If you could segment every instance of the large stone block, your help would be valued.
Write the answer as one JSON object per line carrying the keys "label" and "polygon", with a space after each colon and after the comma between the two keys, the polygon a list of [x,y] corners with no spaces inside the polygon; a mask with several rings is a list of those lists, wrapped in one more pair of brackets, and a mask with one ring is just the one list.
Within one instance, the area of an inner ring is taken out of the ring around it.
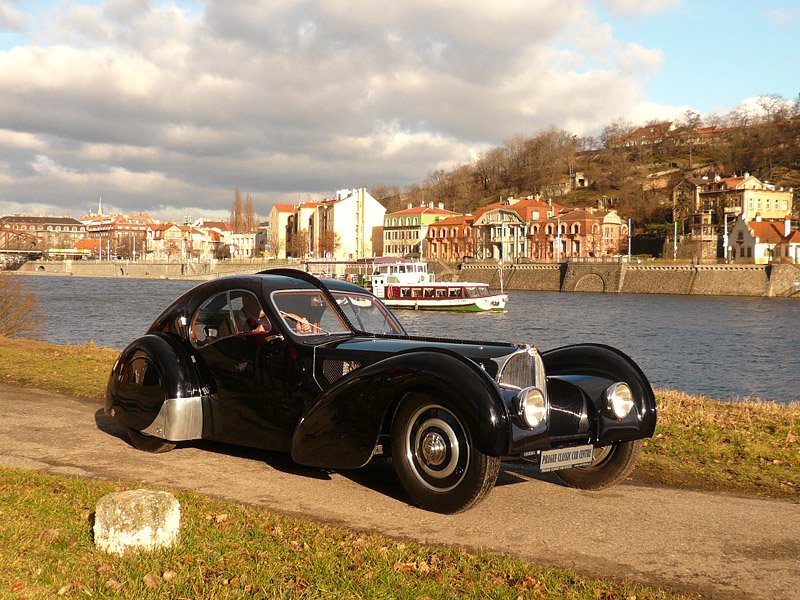
{"label": "large stone block", "polygon": [[113,493],[103,497],[98,502],[95,513],[94,534],[95,545],[100,549],[109,553],[123,555],[128,550],[152,550],[158,548],[171,546],[177,543],[180,530],[180,506],[177,500],[172,494],[141,489]]}

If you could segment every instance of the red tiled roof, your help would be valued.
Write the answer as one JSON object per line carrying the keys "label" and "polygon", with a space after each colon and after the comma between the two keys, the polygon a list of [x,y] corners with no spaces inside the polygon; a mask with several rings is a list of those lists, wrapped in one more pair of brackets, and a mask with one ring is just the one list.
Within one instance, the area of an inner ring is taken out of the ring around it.
{"label": "red tiled roof", "polygon": [[761,243],[777,244],[783,240],[784,226],[782,222],[766,221],[756,222],[758,221],[749,221],[747,226],[753,236],[758,238]]}
{"label": "red tiled roof", "polygon": [[442,219],[436,222],[431,224],[430,227],[440,226],[451,226],[455,225],[458,226],[466,224],[471,225],[474,220],[474,216],[470,215],[457,215]]}
{"label": "red tiled roof", "polygon": [[540,219],[546,218],[548,211],[558,212],[566,208],[557,204],[551,204],[542,200],[532,199],[524,199],[512,205],[502,202],[493,203],[476,210],[475,215],[476,219],[485,213],[491,210],[503,209],[504,208],[516,212],[524,221],[530,221],[534,211],[540,211]]}
{"label": "red tiled roof", "polygon": [[579,221],[597,218],[596,216],[583,209],[576,208],[574,209],[568,210],[557,215],[558,219],[564,221]]}
{"label": "red tiled roof", "polygon": [[783,241],[785,241],[792,244],[800,244],[800,230],[795,230],[791,232],[790,231],[790,235]]}
{"label": "red tiled roof", "polygon": [[397,215],[426,214],[441,215],[455,215],[458,213],[444,209],[423,206],[414,207],[405,209],[391,213],[392,216]]}

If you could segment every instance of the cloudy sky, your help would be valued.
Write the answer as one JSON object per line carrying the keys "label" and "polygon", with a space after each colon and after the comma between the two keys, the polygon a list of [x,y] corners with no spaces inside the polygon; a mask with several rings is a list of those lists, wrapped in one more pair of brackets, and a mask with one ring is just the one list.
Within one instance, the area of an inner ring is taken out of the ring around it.
{"label": "cloudy sky", "polygon": [[256,211],[263,216],[273,203],[332,196],[338,188],[421,182],[430,170],[463,164],[518,134],[533,135],[551,125],[589,136],[618,117],[633,122],[680,116],[689,108],[703,114],[724,113],[749,99],[772,92],[794,100],[800,92],[800,6],[796,0],[411,0],[376,2],[368,0],[0,0],[0,214],[18,213],[82,216],[102,200],[105,211],[147,211],[158,217],[227,217],[236,185],[252,195]]}

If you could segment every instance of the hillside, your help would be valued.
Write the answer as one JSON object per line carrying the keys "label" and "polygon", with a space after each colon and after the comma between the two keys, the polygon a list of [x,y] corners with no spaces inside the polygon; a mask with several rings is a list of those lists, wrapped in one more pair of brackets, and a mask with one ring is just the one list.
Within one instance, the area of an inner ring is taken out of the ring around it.
{"label": "hillside", "polygon": [[[382,185],[374,186],[370,192],[392,211],[425,201],[443,202],[447,209],[465,213],[509,195],[521,196],[536,193],[565,205],[594,205],[602,200],[641,227],[666,223],[672,220],[670,191],[684,176],[729,175],[749,172],[765,182],[795,190],[794,213],[800,211],[800,104],[799,100],[792,111],[774,112],[756,121],[735,113],[703,123],[695,113],[689,113],[683,122],[653,122],[639,127],[617,122],[605,127],[599,138],[579,137],[553,127],[532,137],[517,136],[500,147],[494,148],[472,162],[449,171],[434,171],[421,183],[416,183],[403,190]],[[580,187],[581,177],[585,180],[585,187]]]}

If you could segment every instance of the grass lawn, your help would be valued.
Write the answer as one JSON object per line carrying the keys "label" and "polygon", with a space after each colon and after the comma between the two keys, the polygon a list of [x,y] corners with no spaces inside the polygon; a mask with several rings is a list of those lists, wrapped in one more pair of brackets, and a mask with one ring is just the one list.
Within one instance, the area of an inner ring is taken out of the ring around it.
{"label": "grass lawn", "polygon": [[51,476],[36,472],[0,468],[0,598],[205,598],[279,598],[300,596],[312,598],[507,598],[611,600],[616,599],[675,599],[684,597],[628,583],[587,579],[566,571],[541,568],[524,561],[489,553],[474,553],[458,548],[417,544],[272,514],[264,509],[217,500],[186,492],[175,492],[181,506],[181,538],[179,544],[170,549],[119,557],[96,550],[91,540],[91,518],[98,500],[107,493],[137,487],[132,485]]}

